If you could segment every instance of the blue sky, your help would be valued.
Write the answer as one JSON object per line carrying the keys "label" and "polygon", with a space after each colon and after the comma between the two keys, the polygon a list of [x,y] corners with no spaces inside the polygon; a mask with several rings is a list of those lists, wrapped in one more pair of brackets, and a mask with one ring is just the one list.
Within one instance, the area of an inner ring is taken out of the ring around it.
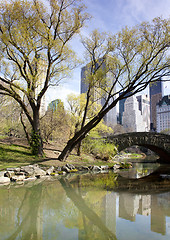
{"label": "blue sky", "polygon": [[[130,27],[138,24],[144,21],[150,21],[154,18],[160,16],[164,18],[170,17],[170,0],[84,0],[84,2],[87,7],[87,12],[91,14],[93,18],[92,18],[90,22],[86,24],[88,26],[82,30],[82,35],[88,35],[92,30],[97,29],[101,31],[107,31],[105,32],[115,33],[122,29],[125,25]],[[77,94],[80,93],[80,77],[81,67],[76,69],[73,73],[72,77],[68,79],[63,81],[59,87],[54,88],[50,90],[50,94],[47,95],[47,101],[49,102],[57,98],[61,98],[65,102],[66,97],[69,93],[73,93]],[[79,57],[83,57],[83,48],[78,38],[78,36],[72,43],[72,47],[77,53]],[[170,94],[170,83],[167,83],[164,89],[164,95]]]}

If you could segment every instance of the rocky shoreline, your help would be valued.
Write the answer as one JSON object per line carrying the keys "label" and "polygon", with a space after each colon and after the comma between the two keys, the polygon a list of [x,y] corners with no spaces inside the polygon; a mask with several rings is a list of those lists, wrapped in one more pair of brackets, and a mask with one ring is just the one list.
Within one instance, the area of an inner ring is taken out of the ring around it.
{"label": "rocky shoreline", "polygon": [[51,176],[56,176],[69,174],[73,173],[90,172],[100,172],[112,170],[125,169],[130,168],[132,167],[132,163],[128,162],[114,162],[112,166],[105,165],[101,166],[93,165],[95,166],[75,166],[71,164],[67,164],[61,167],[53,167],[53,166],[49,168],[41,167],[37,164],[24,166],[15,168],[8,168],[4,171],[0,171],[0,185],[7,185],[13,182],[19,183],[22,182],[34,181],[37,179],[43,178]]}

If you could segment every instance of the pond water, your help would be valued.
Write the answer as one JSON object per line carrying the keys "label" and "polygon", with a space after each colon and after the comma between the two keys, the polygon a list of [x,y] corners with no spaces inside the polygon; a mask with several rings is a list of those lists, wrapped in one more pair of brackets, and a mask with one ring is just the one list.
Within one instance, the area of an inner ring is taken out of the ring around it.
{"label": "pond water", "polygon": [[[136,177],[147,175],[152,171],[149,165],[138,165],[129,171],[121,171],[118,173],[86,174],[82,175],[70,175],[59,179],[45,180],[40,179],[23,185],[0,186],[0,240],[21,240],[79,240],[110,239],[127,240],[160,239],[158,240],[170,239],[170,185],[167,172],[163,175],[162,172],[153,176],[151,181],[150,177],[146,177],[140,182]],[[159,174],[159,179],[155,179]],[[160,180],[160,175],[163,176]]]}

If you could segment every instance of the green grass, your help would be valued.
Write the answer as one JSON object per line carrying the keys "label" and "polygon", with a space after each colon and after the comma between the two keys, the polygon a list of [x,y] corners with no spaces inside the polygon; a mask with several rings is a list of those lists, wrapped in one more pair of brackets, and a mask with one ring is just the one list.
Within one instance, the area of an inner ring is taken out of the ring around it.
{"label": "green grass", "polygon": [[15,145],[9,145],[0,143],[0,170],[4,169],[8,167],[17,167],[33,163],[38,162],[38,157],[32,155],[30,149],[27,147]]}
{"label": "green grass", "polygon": [[7,137],[3,135],[0,135],[0,139],[3,139]]}

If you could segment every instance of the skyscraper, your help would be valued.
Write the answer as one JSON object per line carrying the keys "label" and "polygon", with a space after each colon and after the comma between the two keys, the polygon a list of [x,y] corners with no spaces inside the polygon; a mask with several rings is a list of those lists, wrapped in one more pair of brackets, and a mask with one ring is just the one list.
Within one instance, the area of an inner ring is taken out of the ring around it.
{"label": "skyscraper", "polygon": [[162,82],[160,78],[157,82],[150,84],[149,88],[150,94],[150,127],[151,131],[156,131],[156,106],[158,102],[162,99]]}
{"label": "skyscraper", "polygon": [[148,96],[143,94],[144,95],[137,96],[137,98],[139,105],[139,109],[141,112],[145,126],[145,131],[150,131],[150,102]]}
{"label": "skyscraper", "polygon": [[[119,112],[118,123],[122,125],[122,120],[124,109],[126,107],[124,107],[126,99],[126,98],[125,99],[121,99],[119,102]],[[130,92],[126,94],[125,97],[128,97],[131,93],[132,92]],[[124,93],[120,93],[119,96],[120,96]]]}
{"label": "skyscraper", "polygon": [[[88,64],[82,68],[81,71],[81,85],[80,90],[81,88],[81,94],[84,93],[86,93],[88,90],[87,76],[90,70],[89,64]],[[117,124],[117,109],[118,108],[114,107],[105,115],[104,120],[105,124],[108,126],[112,126],[112,127]],[[97,84],[92,90],[92,97],[93,101],[102,106],[105,104],[105,98],[106,97],[102,96],[100,86],[98,88]],[[110,73],[107,73],[105,76],[107,80],[107,84],[111,83],[112,84],[114,80],[113,77],[114,76]],[[105,63],[103,63],[102,67],[104,70],[105,66]],[[115,90],[116,89],[112,90],[115,91]],[[110,101],[109,104],[111,103]]]}
{"label": "skyscraper", "polygon": [[129,131],[132,132],[144,132],[149,130],[148,127],[147,123],[144,119],[142,113],[143,112],[139,110],[139,103],[135,95],[132,96],[126,99],[124,107],[124,110],[122,118],[122,123],[125,128]]}
{"label": "skyscraper", "polygon": [[[38,95],[41,91],[43,89],[46,75],[46,67],[47,67],[44,60],[40,58],[39,54],[37,58],[39,59],[38,63],[39,64],[35,63],[36,67],[38,67],[38,71],[36,84],[35,97],[37,98]],[[45,114],[46,110],[46,95],[44,94],[41,100],[40,112],[40,116],[43,116]]]}
{"label": "skyscraper", "polygon": [[157,103],[156,107],[157,121],[157,132],[160,132],[164,130],[170,130],[170,95],[166,96],[165,96]]}

